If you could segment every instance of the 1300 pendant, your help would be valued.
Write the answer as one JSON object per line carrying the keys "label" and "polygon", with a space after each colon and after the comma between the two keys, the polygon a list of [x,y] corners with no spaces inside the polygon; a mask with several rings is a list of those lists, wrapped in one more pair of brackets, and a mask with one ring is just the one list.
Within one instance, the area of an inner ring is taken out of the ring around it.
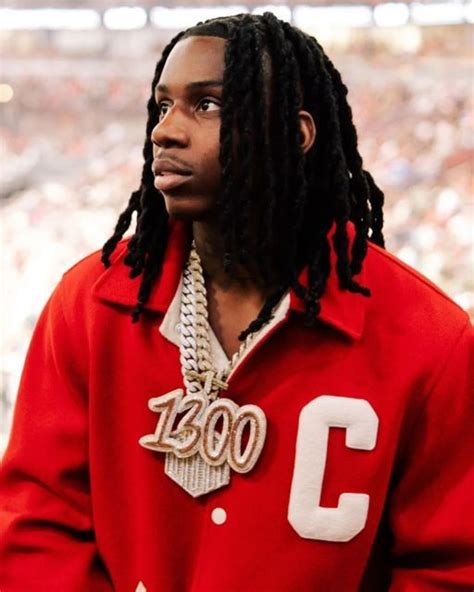
{"label": "1300 pendant", "polygon": [[[167,453],[165,472],[194,497],[201,495],[227,484],[230,479],[230,468],[240,473],[247,473],[253,468],[261,453],[266,435],[266,418],[262,409],[255,405],[247,404],[239,407],[235,402],[226,398],[219,398],[211,402],[203,394],[184,395],[183,389],[176,389],[166,394],[149,400],[148,405],[151,410],[161,414],[154,433],[142,436],[139,440],[139,444],[148,449]],[[248,424],[249,431],[248,438],[243,451],[242,446],[243,433]],[[175,417],[184,414],[174,430]],[[216,425],[222,419],[222,430],[217,432]]]}

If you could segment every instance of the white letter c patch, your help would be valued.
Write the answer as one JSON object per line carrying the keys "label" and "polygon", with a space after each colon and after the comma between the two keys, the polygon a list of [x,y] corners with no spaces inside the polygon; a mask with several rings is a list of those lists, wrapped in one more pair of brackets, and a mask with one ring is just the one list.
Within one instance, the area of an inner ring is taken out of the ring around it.
{"label": "white letter c patch", "polygon": [[299,420],[294,469],[289,502],[288,515],[289,522],[300,536],[311,539],[338,542],[347,542],[364,529],[367,519],[369,503],[369,495],[362,493],[341,493],[337,508],[320,507],[321,492],[326,461],[329,431],[331,427],[346,427],[346,447],[364,450],[373,450],[376,444],[378,425],[378,418],[372,406],[366,400],[340,396],[322,395],[313,400],[302,409]]}

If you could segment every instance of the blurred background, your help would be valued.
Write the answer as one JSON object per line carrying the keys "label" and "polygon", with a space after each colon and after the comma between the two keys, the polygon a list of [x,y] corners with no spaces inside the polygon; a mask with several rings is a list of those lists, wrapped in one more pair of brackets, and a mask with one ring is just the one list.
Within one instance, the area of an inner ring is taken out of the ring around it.
{"label": "blurred background", "polygon": [[318,38],[348,87],[363,161],[385,194],[385,238],[389,250],[428,277],[474,317],[473,236],[473,27],[474,11],[473,2],[343,2],[324,0],[308,4],[286,3],[265,6],[253,0],[240,5],[210,0],[204,5],[184,0],[157,5],[149,0],[122,4],[101,0],[5,1],[0,9],[0,138],[1,183],[0,188],[0,353],[0,454],[6,445],[17,388],[31,334],[40,311],[65,270],[87,254],[102,247],[140,178],[148,98],[155,64],[165,46],[177,32],[207,18],[231,13],[270,11]]}

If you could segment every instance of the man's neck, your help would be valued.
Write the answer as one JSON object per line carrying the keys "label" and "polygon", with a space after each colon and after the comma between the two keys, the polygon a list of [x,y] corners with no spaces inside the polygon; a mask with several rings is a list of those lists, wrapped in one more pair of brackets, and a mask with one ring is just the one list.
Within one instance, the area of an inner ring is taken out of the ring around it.
{"label": "man's neck", "polygon": [[271,292],[271,288],[265,286],[254,261],[245,266],[239,263],[235,263],[235,270],[233,279],[224,271],[223,262],[225,249],[224,238],[221,233],[216,222],[206,221],[195,221],[192,226],[196,249],[200,258],[207,285],[211,285],[215,290],[245,295],[258,292],[266,296]]}

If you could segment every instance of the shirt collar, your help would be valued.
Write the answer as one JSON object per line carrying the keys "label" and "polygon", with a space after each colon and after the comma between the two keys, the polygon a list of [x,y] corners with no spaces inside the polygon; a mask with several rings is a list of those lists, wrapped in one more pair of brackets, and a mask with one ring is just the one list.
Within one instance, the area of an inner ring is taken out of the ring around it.
{"label": "shirt collar", "polygon": [[[320,300],[321,308],[318,319],[354,339],[358,339],[362,336],[367,298],[359,293],[353,293],[340,288],[336,270],[336,256],[330,239],[331,272],[328,278],[325,291]],[[178,288],[191,240],[187,224],[181,220],[169,219],[169,235],[161,274],[154,284],[149,299],[143,308],[165,314]],[[122,263],[126,255],[129,237],[120,241],[111,257],[111,266],[105,269],[93,285],[92,294],[103,300],[129,307],[134,307],[137,301],[138,290],[142,279],[142,275],[132,279],[128,278],[131,268]],[[306,310],[304,303],[291,288],[290,293],[290,309],[302,313]],[[352,222],[348,224],[349,247],[351,246],[355,232]],[[299,280],[303,285],[307,285],[307,268],[300,273]],[[364,286],[364,267],[356,279]],[[335,229],[334,224],[329,233],[330,238]]]}

